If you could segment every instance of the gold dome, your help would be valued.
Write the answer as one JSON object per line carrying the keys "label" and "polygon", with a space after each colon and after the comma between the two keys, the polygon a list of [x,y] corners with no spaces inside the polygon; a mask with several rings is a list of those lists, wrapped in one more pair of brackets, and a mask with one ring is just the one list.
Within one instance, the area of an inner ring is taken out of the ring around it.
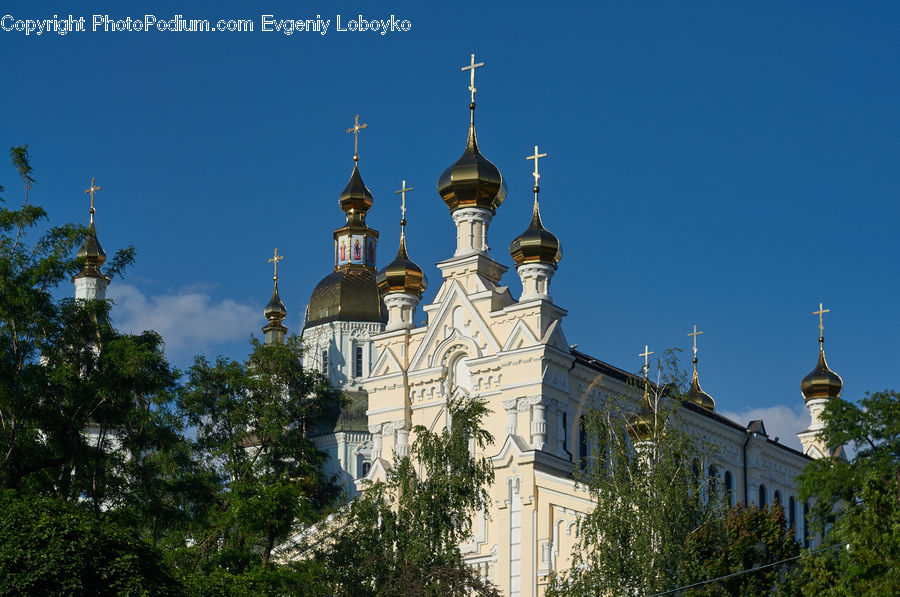
{"label": "gold dome", "polygon": [[834,398],[839,397],[842,390],[842,380],[840,376],[829,369],[826,362],[824,354],[824,349],[820,346],[818,361],[815,369],[804,378],[801,383],[801,391],[806,401],[818,398]]}
{"label": "gold dome", "polygon": [[308,307],[305,328],[333,321],[378,322],[387,322],[387,316],[374,274],[367,268],[362,269],[344,269],[333,272],[320,281],[312,293]]}
{"label": "gold dome", "polygon": [[341,209],[348,214],[348,224],[351,220],[350,215],[358,215],[360,222],[364,222],[366,213],[373,204],[373,196],[364,183],[359,172],[358,166],[355,162],[354,168],[349,181],[343,192],[341,193],[339,201]]}
{"label": "gold dome", "polygon": [[627,431],[633,442],[647,441],[651,437],[655,423],[654,419],[655,413],[646,396],[642,400],[641,406],[639,410],[628,418]]}
{"label": "gold dome", "polygon": [[391,293],[400,293],[415,294],[421,298],[427,286],[427,280],[421,268],[408,257],[405,241],[405,234],[402,234],[397,256],[393,261],[379,272],[376,279],[380,292],[384,295]]}
{"label": "gold dome", "polygon": [[283,303],[280,299],[276,279],[273,291],[272,296],[264,311],[264,315],[269,321],[276,320],[280,321],[286,317],[286,309]]}
{"label": "gold dome", "polygon": [[697,369],[697,360],[695,356],[693,361],[694,367],[691,385],[685,397],[685,401],[693,403],[712,411],[715,411],[715,402],[713,398],[701,389]]}
{"label": "gold dome", "polygon": [[532,220],[527,230],[511,242],[509,249],[516,266],[528,263],[547,263],[555,266],[563,256],[558,238],[543,227],[539,211],[538,201],[536,197],[534,205]]}
{"label": "gold dome", "polygon": [[93,220],[89,226],[87,234],[82,245],[77,254],[78,259],[84,259],[84,266],[80,275],[93,276],[101,276],[100,267],[106,262],[106,255],[99,242]]}
{"label": "gold dome", "polygon": [[444,171],[438,182],[438,192],[452,212],[463,207],[478,207],[495,211],[504,200],[507,193],[507,186],[498,168],[479,152],[476,137],[474,119],[474,103],[470,105],[471,115],[467,146],[461,157],[451,166]]}

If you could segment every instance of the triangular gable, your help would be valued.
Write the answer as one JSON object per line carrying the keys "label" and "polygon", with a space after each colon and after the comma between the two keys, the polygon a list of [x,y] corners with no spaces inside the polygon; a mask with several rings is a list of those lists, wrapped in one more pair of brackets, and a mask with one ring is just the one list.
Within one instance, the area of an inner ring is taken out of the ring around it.
{"label": "triangular gable", "polygon": [[402,371],[402,367],[390,349],[385,348],[382,352],[373,369],[370,377],[377,377],[400,372]]}
{"label": "triangular gable", "polygon": [[411,372],[429,365],[433,367],[434,363],[426,364],[426,355],[433,354],[436,347],[442,343],[444,339],[441,334],[446,323],[451,320],[453,307],[462,306],[471,318],[473,326],[487,342],[489,348],[494,352],[499,351],[501,347],[485,322],[479,314],[458,281],[453,280],[440,308],[428,326],[428,330],[411,361],[410,368]]}
{"label": "triangular gable", "polygon": [[495,466],[505,464],[510,456],[515,460],[519,459],[525,451],[531,451],[531,448],[519,437],[515,435],[508,435],[500,452],[490,459]]}
{"label": "triangular gable", "polygon": [[537,338],[523,320],[518,320],[501,351],[508,351],[533,346],[540,343]]}
{"label": "triangular gable", "polygon": [[562,331],[561,320],[557,319],[551,323],[541,340],[541,342],[567,353],[570,352],[570,347]]}

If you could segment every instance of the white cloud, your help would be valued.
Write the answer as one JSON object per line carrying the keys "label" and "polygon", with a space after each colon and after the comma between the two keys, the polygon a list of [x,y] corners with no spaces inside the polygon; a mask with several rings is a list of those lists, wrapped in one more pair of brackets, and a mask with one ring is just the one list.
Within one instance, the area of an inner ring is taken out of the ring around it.
{"label": "white cloud", "polygon": [[783,405],[749,409],[738,412],[721,412],[722,415],[746,426],[752,420],[762,420],[768,435],[771,439],[778,437],[779,442],[795,449],[801,450],[801,444],[796,434],[807,429],[810,423],[810,414],[803,404],[799,404],[793,408]]}
{"label": "white cloud", "polygon": [[215,301],[205,288],[194,286],[181,289],[173,293],[147,296],[132,285],[117,283],[110,286],[108,296],[116,302],[112,310],[113,324],[121,331],[127,333],[140,333],[146,330],[154,330],[164,337],[168,359],[176,360],[212,351],[214,355],[218,345],[245,340],[260,327],[261,311],[258,307],[238,303],[230,299]]}

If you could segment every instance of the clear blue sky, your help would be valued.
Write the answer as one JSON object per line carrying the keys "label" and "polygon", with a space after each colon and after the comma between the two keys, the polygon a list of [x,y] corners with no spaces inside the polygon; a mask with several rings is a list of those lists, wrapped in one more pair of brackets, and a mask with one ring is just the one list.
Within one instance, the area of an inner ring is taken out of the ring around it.
{"label": "clear blue sky", "polygon": [[[536,143],[550,156],[541,162],[544,224],[560,237],[565,252],[551,289],[556,302],[570,311],[564,326],[570,343],[614,365],[637,371],[644,343],[654,350],[690,346],[686,334],[695,322],[705,333],[700,338],[701,381],[721,410],[743,416],[752,408],[805,422],[798,382],[815,366],[818,332],[812,310],[825,302],[828,364],[844,378],[846,398],[886,387],[899,388],[900,284],[896,235],[900,189],[900,4],[645,2],[446,4],[400,1],[382,4],[270,3],[260,10],[245,3],[96,3],[88,8],[14,1],[1,11],[18,19],[43,19],[58,15],[126,17],[252,19],[254,33],[95,32],[33,35],[0,30],[2,145],[30,144],[35,172],[34,201],[48,208],[54,222],[86,221],[88,204],[82,192],[94,175],[99,183],[97,226],[105,249],[135,244],[139,259],[125,279],[113,282],[120,325],[164,327],[173,360],[183,366],[195,352],[242,357],[249,333],[259,333],[271,287],[270,255],[275,245],[283,255],[280,284],[291,331],[299,331],[309,293],[332,266],[332,230],[343,222],[336,200],[351,173],[352,137],[344,133],[357,112],[369,126],[360,137],[361,171],[376,200],[368,222],[381,232],[379,268],[396,252],[399,212],[395,191],[403,178],[415,189],[409,196],[409,249],[431,280],[430,301],[441,280],[434,263],[453,254],[454,226],[434,187],[440,174],[464,150],[469,82],[460,69],[473,51],[487,65],[478,71],[478,130],[481,149],[502,171],[511,191],[489,230],[493,256],[511,267],[507,243],[527,226],[531,206],[529,154]],[[361,13],[367,17],[408,19],[412,30],[384,35],[334,31],[336,14],[345,22]],[[328,34],[261,32],[261,16],[331,19]],[[0,171],[10,204],[18,200],[15,173],[5,164]],[[512,268],[505,278],[516,296],[521,288]]]}

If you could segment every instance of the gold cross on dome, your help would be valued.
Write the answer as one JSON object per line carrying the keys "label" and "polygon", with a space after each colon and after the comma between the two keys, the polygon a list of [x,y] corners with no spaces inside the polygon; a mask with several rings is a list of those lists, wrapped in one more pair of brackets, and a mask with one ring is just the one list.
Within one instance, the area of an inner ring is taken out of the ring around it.
{"label": "gold cross on dome", "polygon": [[95,185],[95,179],[93,176],[91,179],[91,184],[90,188],[84,191],[85,194],[90,194],[91,203],[90,210],[90,223],[93,224],[93,217],[95,212],[94,201],[94,196],[95,192],[101,190],[101,187]]}
{"label": "gold cross on dome", "polygon": [[359,115],[355,114],[354,126],[346,130],[347,133],[354,133],[354,161],[358,161],[358,140],[359,132],[367,127],[366,122],[360,125],[359,120]]}
{"label": "gold cross on dome", "polygon": [[410,187],[406,187],[406,182],[407,181],[403,180],[400,190],[395,191],[395,194],[401,194],[401,219],[405,221],[406,205],[406,193],[414,190]]}
{"label": "gold cross on dome", "polygon": [[534,147],[534,154],[526,157],[527,160],[534,160],[534,169],[533,176],[535,180],[535,186],[538,186],[538,181],[540,177],[539,170],[539,166],[538,162],[540,157],[547,157],[547,153],[539,153],[538,147],[536,144]]}
{"label": "gold cross on dome", "polygon": [[461,72],[470,71],[470,84],[469,89],[471,93],[471,102],[474,103],[475,92],[477,91],[475,84],[475,70],[476,68],[484,66],[484,62],[475,63],[475,53],[471,54],[471,59],[470,64],[461,68]]}
{"label": "gold cross on dome", "polygon": [[830,309],[824,309],[823,305],[820,301],[819,310],[813,312],[814,315],[818,315],[819,319],[819,325],[820,337],[824,337],[824,330],[823,315],[830,312]]}
{"label": "gold cross on dome", "polygon": [[283,256],[278,254],[277,246],[274,251],[274,255],[273,258],[268,259],[268,263],[274,263],[274,279],[277,280],[278,278],[277,273],[278,261],[283,260]]}
{"label": "gold cross on dome", "polygon": [[686,335],[693,337],[693,353],[696,358],[697,352],[697,336],[703,334],[703,331],[698,331],[696,326],[694,323],[693,328],[693,332]]}
{"label": "gold cross on dome", "polygon": [[645,345],[645,351],[637,356],[644,357],[644,363],[643,370],[646,376],[649,371],[649,356],[655,353],[649,350],[648,345]]}

